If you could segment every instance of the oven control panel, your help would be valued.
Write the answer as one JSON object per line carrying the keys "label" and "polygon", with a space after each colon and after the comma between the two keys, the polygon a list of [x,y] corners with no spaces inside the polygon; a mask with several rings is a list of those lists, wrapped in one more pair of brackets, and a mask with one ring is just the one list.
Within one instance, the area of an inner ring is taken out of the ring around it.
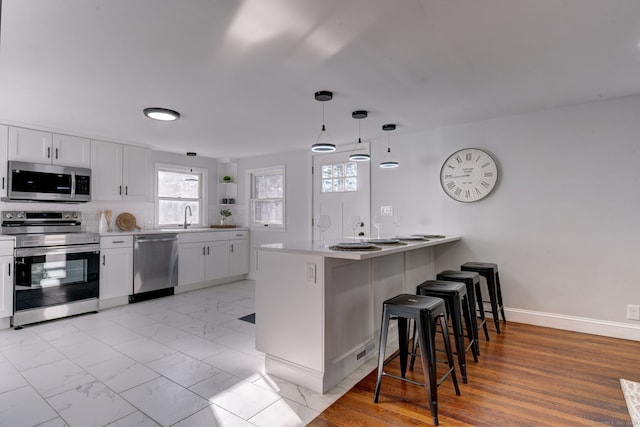
{"label": "oven control panel", "polygon": [[7,222],[25,224],[23,225],[34,224],[52,223],[67,222],[80,223],[82,219],[82,213],[78,211],[2,211],[2,219],[3,225]]}

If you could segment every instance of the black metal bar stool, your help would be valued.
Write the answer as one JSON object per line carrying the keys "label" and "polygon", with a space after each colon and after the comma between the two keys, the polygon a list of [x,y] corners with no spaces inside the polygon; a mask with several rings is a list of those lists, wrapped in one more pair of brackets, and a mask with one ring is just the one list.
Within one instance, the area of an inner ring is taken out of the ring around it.
{"label": "black metal bar stool", "polygon": [[[429,280],[417,286],[417,294],[434,297],[441,298],[445,301],[448,316],[451,320],[457,356],[463,383],[467,383],[466,362],[465,354],[470,348],[472,352],[475,362],[477,362],[477,355],[475,349],[475,341],[473,333],[473,327],[471,319],[473,315],[465,283],[459,282],[436,280]],[[410,369],[413,370],[417,347],[418,343],[414,340],[414,349],[411,360]],[[465,345],[464,338],[463,323],[463,317],[465,324],[469,344]]]}
{"label": "black metal bar stool", "polygon": [[461,270],[475,272],[482,276],[486,280],[494,323],[498,334],[500,334],[499,312],[502,316],[503,322],[506,323],[502,298],[500,282],[497,264],[493,263],[475,262],[467,262],[461,266]]}
{"label": "black metal bar stool", "polygon": [[439,280],[463,282],[466,285],[472,311],[478,311],[480,316],[480,325],[478,325],[477,315],[472,315],[472,322],[475,335],[476,350],[478,355],[480,355],[479,341],[479,326],[482,326],[484,331],[485,339],[489,340],[488,328],[487,327],[483,304],[481,303],[482,299],[482,295],[480,285],[480,277],[478,273],[455,270],[446,270],[437,274],[437,279]]}
{"label": "black metal bar stool", "polygon": [[[377,404],[383,375],[425,387],[429,401],[429,408],[433,419],[434,425],[438,425],[437,404],[437,387],[450,375],[455,389],[456,395],[460,395],[451,348],[447,331],[447,319],[445,303],[442,299],[426,296],[407,294],[402,294],[387,300],[383,304],[382,322],[380,338],[377,379],[374,400]],[[421,352],[421,358],[425,382],[419,383],[406,377],[406,373],[408,354],[408,320],[414,320],[417,331],[417,338],[420,344]],[[436,374],[435,337],[438,317],[440,322],[449,368],[445,374],[438,380]],[[389,322],[392,316],[396,316],[398,320],[399,352],[385,361],[385,353]],[[384,372],[384,366],[399,355],[400,359],[401,377]]]}

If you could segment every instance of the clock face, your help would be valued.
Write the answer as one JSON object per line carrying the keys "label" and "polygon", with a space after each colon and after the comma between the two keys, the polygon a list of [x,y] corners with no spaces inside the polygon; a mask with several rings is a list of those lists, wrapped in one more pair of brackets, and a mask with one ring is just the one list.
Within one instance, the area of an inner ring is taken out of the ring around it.
{"label": "clock face", "polygon": [[473,148],[467,148],[455,152],[448,157],[442,166],[440,176],[441,184],[444,191],[448,196],[457,201],[464,202],[472,202],[477,201],[487,196],[493,189],[497,181],[498,175],[497,165],[492,157],[486,152],[482,150]]}

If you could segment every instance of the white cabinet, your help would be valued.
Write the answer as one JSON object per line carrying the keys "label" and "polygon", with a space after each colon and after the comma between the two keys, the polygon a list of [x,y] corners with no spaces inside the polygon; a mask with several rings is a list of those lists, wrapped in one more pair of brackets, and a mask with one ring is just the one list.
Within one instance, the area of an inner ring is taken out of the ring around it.
{"label": "white cabinet", "polygon": [[85,138],[78,137],[22,128],[9,127],[8,155],[8,159],[11,160],[68,166],[85,167],[90,168],[90,140]]}
{"label": "white cabinet", "polygon": [[249,273],[249,250],[248,231],[239,230],[230,232],[229,251],[229,276],[235,276]]}
{"label": "white cabinet", "polygon": [[219,279],[227,276],[229,259],[228,240],[229,236],[227,232],[191,232],[179,234],[179,277],[178,284],[183,285],[208,281]]}
{"label": "white cabinet", "polygon": [[248,234],[247,230],[192,232],[179,234],[179,285],[184,285],[212,281],[249,273],[249,253]]}
{"label": "white cabinet", "polygon": [[8,175],[7,177],[8,171],[7,165],[8,157],[8,135],[9,127],[4,125],[0,125],[0,185],[0,197],[6,197],[7,195]]}
{"label": "white cabinet", "polygon": [[100,246],[101,251],[100,258],[100,301],[118,297],[127,297],[132,294],[133,284],[133,236],[102,236]]}
{"label": "white cabinet", "polygon": [[92,200],[112,200],[147,201],[151,200],[151,182],[152,174],[151,169],[150,150],[145,148],[125,145],[110,142],[91,140]]}
{"label": "white cabinet", "polygon": [[13,312],[13,264],[14,260],[13,255],[13,241],[0,241],[0,319],[12,316]]}

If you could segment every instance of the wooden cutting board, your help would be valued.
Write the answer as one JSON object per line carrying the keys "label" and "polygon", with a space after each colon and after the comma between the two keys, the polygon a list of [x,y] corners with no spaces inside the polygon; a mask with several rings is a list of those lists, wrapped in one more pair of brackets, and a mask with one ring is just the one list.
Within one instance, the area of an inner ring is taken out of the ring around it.
{"label": "wooden cutting board", "polygon": [[116,224],[118,228],[122,231],[130,231],[134,229],[142,230],[136,223],[136,219],[135,216],[128,212],[124,212],[119,215],[116,219]]}

